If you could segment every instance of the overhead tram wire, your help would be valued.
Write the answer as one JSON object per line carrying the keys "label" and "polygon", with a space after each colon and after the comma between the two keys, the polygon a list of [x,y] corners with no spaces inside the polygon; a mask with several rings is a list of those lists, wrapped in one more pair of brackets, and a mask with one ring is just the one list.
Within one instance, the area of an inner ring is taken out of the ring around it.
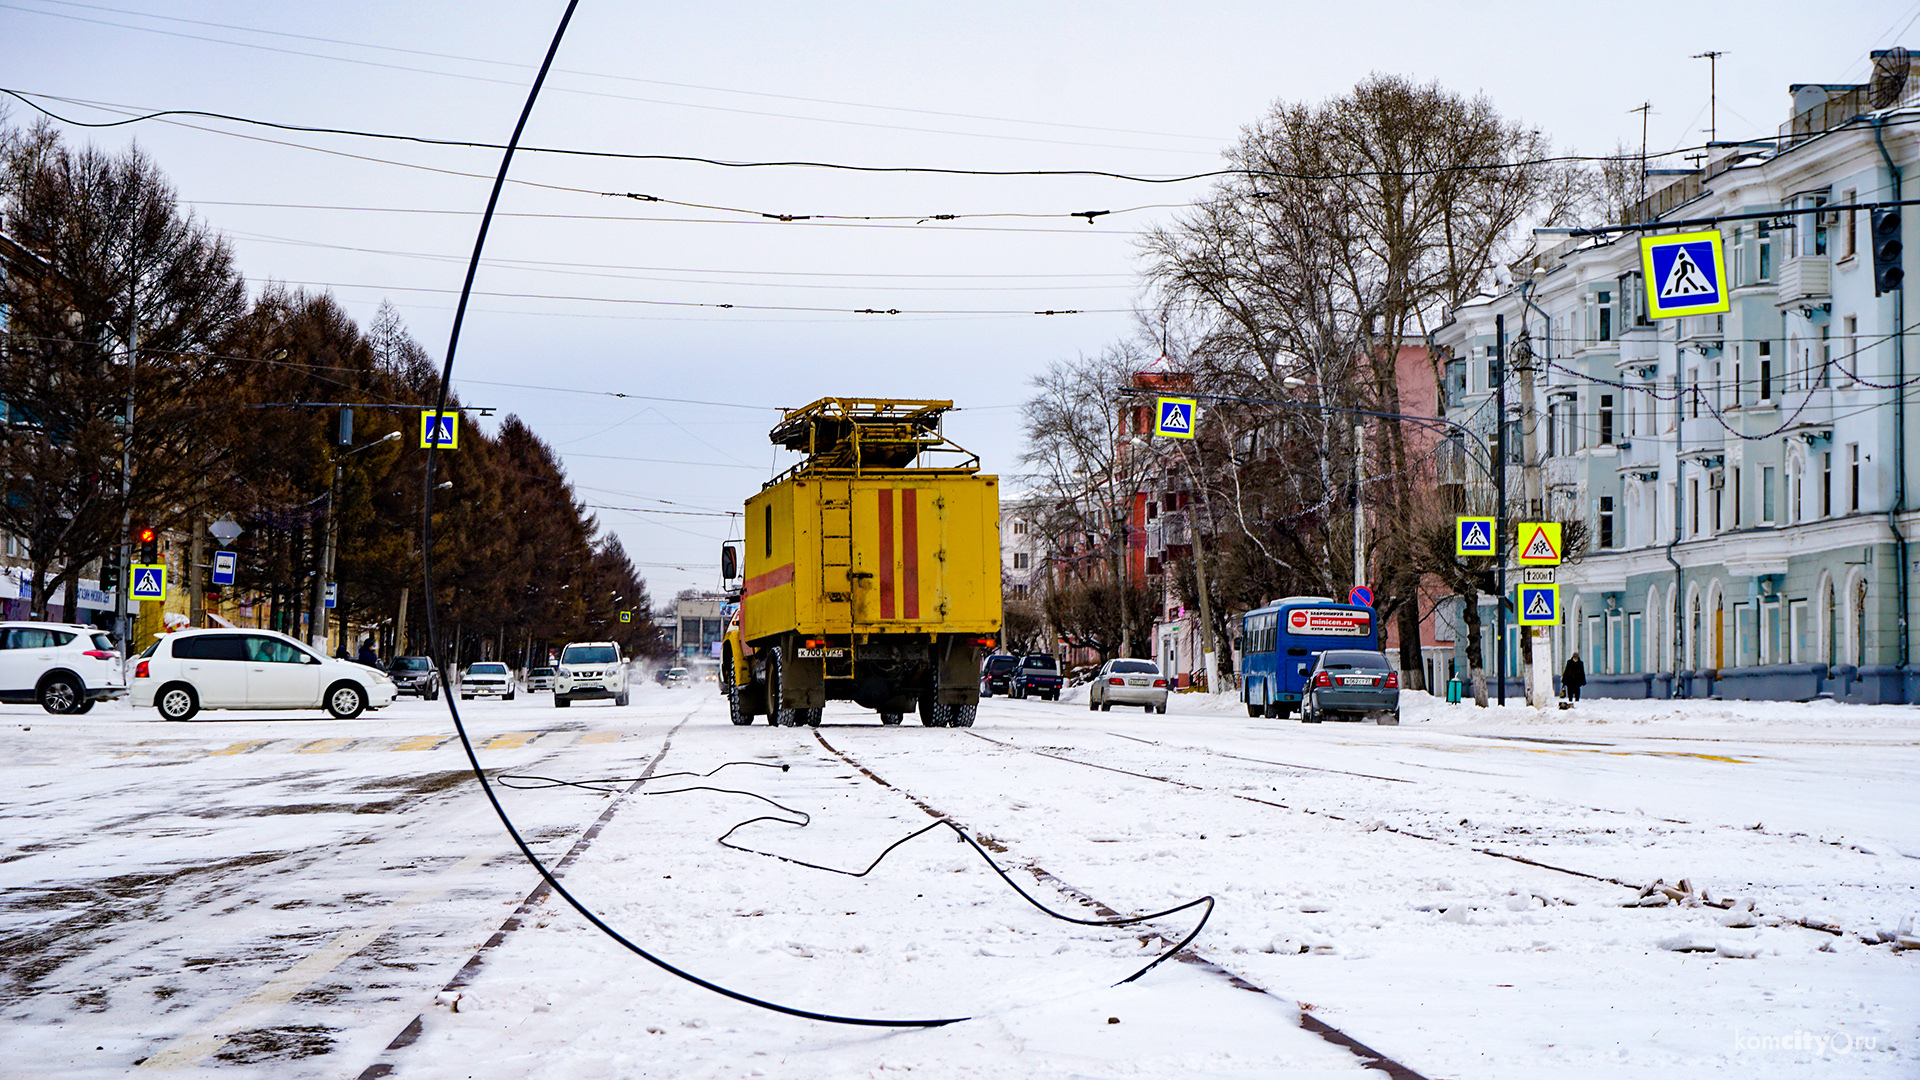
{"label": "overhead tram wire", "polygon": [[[1232,176],[1315,182],[1393,178],[1420,178],[1482,172],[1500,172],[1558,164],[1603,163],[1620,160],[1620,155],[1563,154],[1513,160],[1402,170],[1358,170],[1324,173],[1301,173],[1278,170],[1227,168],[1171,175],[1145,175],[1097,169],[987,169],[928,166],[865,165],[800,159],[751,161],[721,159],[695,155],[658,154],[556,147],[525,147],[528,153],[634,161],[677,162],[735,169],[802,168],[877,174],[908,174],[994,178],[1043,177],[1087,177],[1153,185],[1175,184]],[[458,140],[317,125],[300,125],[194,109],[160,109],[105,122],[76,121],[52,112],[32,99],[38,98],[112,111],[132,111],[125,106],[0,87],[1,92],[50,117],[77,127],[108,128],[177,116],[199,117],[304,134],[327,134],[457,148],[505,150],[500,144],[470,140]],[[1706,149],[1702,144],[1647,155],[1651,161]],[[1920,123],[1920,115],[1889,124]],[[524,181],[513,182],[536,187],[555,187]]]}
{"label": "overhead tram wire", "polygon": [[[1221,142],[1217,137],[963,113],[804,96],[675,82],[642,77],[560,68],[562,74],[692,90],[882,111],[1120,134]],[[44,3],[256,34],[395,53],[532,71],[534,66],[523,63],[303,34],[136,11],[69,0],[39,0]],[[152,28],[100,22],[105,25],[161,34]],[[248,48],[263,48],[253,44],[198,38]],[[24,11],[35,10],[2,3],[0,7]],[[351,59],[320,56],[316,58],[358,62]]]}
{"label": "overhead tram wire", "polygon": [[[494,811],[526,860],[535,868],[549,888],[598,929],[637,956],[678,977],[736,1001],[788,1015],[831,1023],[884,1028],[916,1028],[945,1026],[968,1018],[891,1019],[843,1016],[796,1008],[757,998],[696,976],[647,951],[604,921],[574,895],[553,874],[513,824],[480,763],[452,694],[447,694],[447,706],[476,779]],[[479,268],[491,219],[505,184],[515,150],[579,0],[569,0],[502,157],[477,234],[451,327],[440,383],[440,408],[444,408],[451,382],[468,298]],[[433,482],[438,444],[430,444],[423,477],[422,556],[425,611],[431,655],[441,656],[437,607],[434,600],[432,524]]]}
{"label": "overhead tram wire", "polygon": [[[824,307],[703,301],[676,301],[636,298],[603,297],[571,294],[478,291],[470,294],[501,299],[525,299],[640,306],[888,316],[911,315],[1052,316],[1131,313],[1132,308],[986,309],[925,309],[915,310],[887,307]],[[350,288],[433,294],[465,294],[460,290],[430,287],[306,281],[282,281],[287,284],[329,289]]]}

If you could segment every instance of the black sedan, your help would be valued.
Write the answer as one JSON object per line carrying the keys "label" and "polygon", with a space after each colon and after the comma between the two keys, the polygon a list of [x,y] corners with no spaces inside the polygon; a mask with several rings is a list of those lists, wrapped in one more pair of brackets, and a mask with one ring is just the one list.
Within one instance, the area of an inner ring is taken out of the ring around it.
{"label": "black sedan", "polygon": [[1020,662],[1020,658],[1014,655],[997,653],[987,657],[983,664],[981,679],[981,696],[990,697],[996,694],[1009,694],[1012,677]]}
{"label": "black sedan", "polygon": [[1347,717],[1358,720],[1372,716],[1379,725],[1399,724],[1399,678],[1396,670],[1383,652],[1356,650],[1328,650],[1320,654],[1308,677],[1301,704],[1301,720],[1306,723],[1318,723],[1333,717]]}

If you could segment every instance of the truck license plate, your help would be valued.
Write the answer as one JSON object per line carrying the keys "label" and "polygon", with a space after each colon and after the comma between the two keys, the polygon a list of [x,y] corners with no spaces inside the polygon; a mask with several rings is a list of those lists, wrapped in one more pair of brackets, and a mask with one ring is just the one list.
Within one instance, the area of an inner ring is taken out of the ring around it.
{"label": "truck license plate", "polygon": [[803,647],[796,649],[796,657],[801,658],[844,658],[848,651],[844,648],[807,648]]}

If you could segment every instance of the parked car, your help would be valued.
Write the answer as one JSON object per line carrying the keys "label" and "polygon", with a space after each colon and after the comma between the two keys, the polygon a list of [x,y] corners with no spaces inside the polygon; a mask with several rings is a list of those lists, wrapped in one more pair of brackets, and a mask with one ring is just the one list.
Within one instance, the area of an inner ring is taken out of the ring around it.
{"label": "parked car", "polygon": [[1006,694],[1010,693],[1011,678],[1020,661],[1019,657],[1009,654],[996,653],[988,656],[984,661],[981,678],[981,697],[990,697],[997,693]]}
{"label": "parked car", "polygon": [[1378,651],[1329,649],[1320,654],[1306,681],[1301,704],[1301,720],[1307,723],[1319,723],[1328,718],[1345,715],[1359,720],[1371,715],[1379,725],[1399,724],[1399,680],[1397,671],[1384,653]]}
{"label": "parked car", "polygon": [[461,679],[459,687],[460,697],[467,701],[477,696],[495,696],[511,702],[515,697],[515,688],[513,676],[506,664],[499,662],[476,662],[469,666]]}
{"label": "parked car", "polygon": [[121,697],[127,693],[119,652],[109,634],[92,627],[79,624],[32,622],[0,622],[0,703],[38,704],[52,714],[85,714],[97,702]]}
{"label": "parked car", "polygon": [[429,657],[421,656],[397,656],[388,672],[399,694],[411,694],[426,700],[437,700],[441,689],[441,682],[438,670]]}
{"label": "parked car", "polygon": [[1147,711],[1164,714],[1167,708],[1168,682],[1154,661],[1142,659],[1117,659],[1106,662],[1089,684],[1088,708],[1107,712],[1115,704],[1143,706]]}
{"label": "parked car", "polygon": [[526,680],[526,688],[529,692],[540,691],[552,691],[555,674],[555,668],[548,666],[530,668]]}
{"label": "parked car", "polygon": [[1056,660],[1051,654],[1030,654],[1023,659],[1010,678],[1010,695],[1018,698],[1039,697],[1049,700],[1057,700],[1062,690],[1063,680]]}
{"label": "parked car", "polygon": [[627,667],[615,642],[577,642],[566,645],[561,654],[554,683],[554,702],[556,707],[566,708],[575,700],[612,699],[617,706],[628,705]]}
{"label": "parked car", "polygon": [[325,709],[337,719],[351,719],[366,710],[384,708],[398,698],[396,684],[383,672],[352,661],[328,657],[274,630],[181,630],[164,636],[140,655],[135,666],[130,692],[135,707],[156,707],[164,719],[185,721],[202,709]]}

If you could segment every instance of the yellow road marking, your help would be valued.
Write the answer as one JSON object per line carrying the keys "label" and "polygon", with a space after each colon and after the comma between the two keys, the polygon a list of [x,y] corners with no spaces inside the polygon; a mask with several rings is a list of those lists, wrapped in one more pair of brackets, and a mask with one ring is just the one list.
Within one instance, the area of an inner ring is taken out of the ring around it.
{"label": "yellow road marking", "polygon": [[245,753],[266,745],[273,740],[253,740],[234,744],[226,748],[210,752],[209,756],[221,756]]}
{"label": "yellow road marking", "polygon": [[577,741],[580,744],[610,743],[619,741],[622,736],[620,732],[612,731],[598,731],[582,735]]}
{"label": "yellow road marking", "polygon": [[480,746],[489,750],[515,748],[523,746],[541,734],[541,732],[500,733]]}
{"label": "yellow road marking", "polygon": [[426,735],[404,740],[390,747],[393,751],[421,751],[433,749],[451,740],[452,736]]}
{"label": "yellow road marking", "polygon": [[349,745],[357,740],[345,738],[330,738],[313,741],[296,748],[294,752],[299,753],[322,753],[336,751]]}

